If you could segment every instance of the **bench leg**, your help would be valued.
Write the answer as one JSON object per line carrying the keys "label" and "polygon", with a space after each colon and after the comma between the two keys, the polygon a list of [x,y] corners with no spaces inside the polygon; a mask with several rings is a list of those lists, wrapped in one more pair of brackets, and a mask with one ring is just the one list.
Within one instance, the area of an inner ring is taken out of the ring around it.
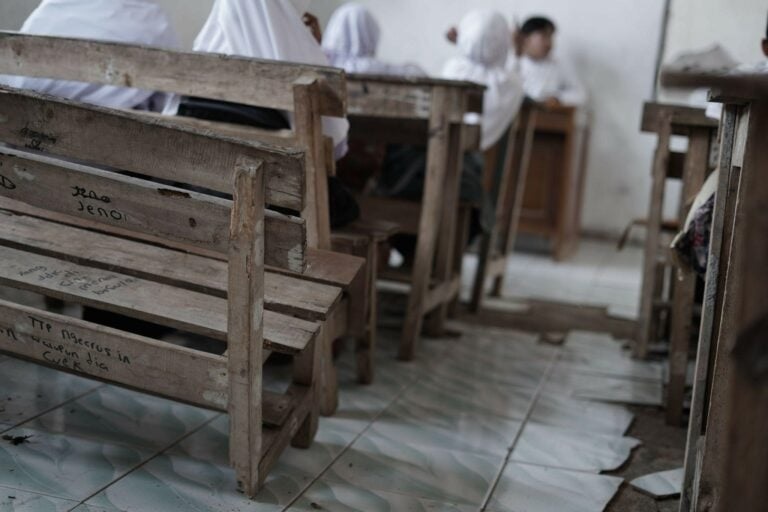
{"label": "bench leg", "polygon": [[324,328],[321,328],[317,338],[300,354],[294,358],[294,366],[293,385],[297,387],[310,388],[312,404],[309,412],[303,420],[297,432],[292,439],[291,444],[297,448],[308,448],[314,439],[318,428],[319,420],[319,395],[320,389],[318,379],[323,347]]}
{"label": "bench leg", "polygon": [[261,407],[262,381],[263,309],[264,284],[264,183],[261,165],[257,163],[238,162],[235,178],[233,210],[231,215],[228,290],[228,374],[230,429],[230,461],[236,472],[239,488],[250,497],[256,494],[264,477],[259,470],[262,452],[262,412]]}
{"label": "bench leg", "polygon": [[338,407],[338,374],[333,359],[333,338],[328,325],[321,328],[321,332],[318,336],[320,377],[319,393],[320,413],[324,416],[330,416],[334,414]]}
{"label": "bench leg", "polygon": [[358,339],[356,354],[357,368],[357,378],[359,383],[364,385],[371,384],[374,378],[374,357],[376,340],[377,318],[377,295],[376,284],[379,262],[379,244],[372,239],[368,246],[367,263],[367,278],[369,298],[368,302],[367,323],[364,336]]}

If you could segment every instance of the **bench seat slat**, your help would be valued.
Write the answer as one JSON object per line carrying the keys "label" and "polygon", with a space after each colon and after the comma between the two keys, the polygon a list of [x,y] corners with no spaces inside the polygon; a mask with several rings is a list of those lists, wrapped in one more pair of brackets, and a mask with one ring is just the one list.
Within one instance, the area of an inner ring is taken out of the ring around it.
{"label": "bench seat slat", "polygon": [[[6,247],[0,247],[0,283],[92,307],[226,341],[227,335],[227,301],[220,298],[118,273],[75,264]],[[267,311],[264,316],[264,347],[269,350],[294,355],[304,349],[317,333],[318,324]]]}
{"label": "bench seat slat", "polygon": [[[21,214],[0,211],[0,245],[29,251],[92,267],[115,271],[223,298],[227,296],[227,264],[223,261],[78,228]],[[341,299],[342,289],[291,276],[266,271],[265,278],[265,307],[269,310],[309,320],[325,320]]]}

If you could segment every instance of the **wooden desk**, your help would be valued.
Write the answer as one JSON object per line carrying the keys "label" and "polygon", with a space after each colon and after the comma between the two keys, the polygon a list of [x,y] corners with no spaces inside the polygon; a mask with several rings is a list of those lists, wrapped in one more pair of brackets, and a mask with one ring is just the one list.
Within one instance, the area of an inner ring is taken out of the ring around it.
{"label": "wooden desk", "polygon": [[714,98],[725,104],[721,127],[720,172],[714,215],[690,421],[681,511],[725,511],[762,510],[768,502],[768,445],[764,437],[768,429],[768,385],[765,362],[768,357],[768,219],[766,212],[768,197],[768,151],[765,144],[768,131],[768,75],[747,74],[729,75],[699,73],[667,69],[662,73],[661,81],[664,86],[711,87]]}
{"label": "wooden desk", "polygon": [[553,108],[537,108],[536,115],[531,117],[534,127],[534,135],[519,227],[519,233],[542,236],[551,241],[553,257],[559,261],[568,257],[576,247],[580,230],[581,208],[585,175],[586,151],[588,135],[587,127],[577,125],[577,108],[562,106]]}
{"label": "wooden desk", "polygon": [[[636,357],[646,358],[651,343],[659,342],[669,334],[669,380],[667,390],[667,423],[679,425],[683,422],[683,402],[688,364],[688,352],[692,331],[693,313],[697,276],[689,271],[681,272],[679,278],[670,256],[669,242],[662,242],[663,223],[662,210],[668,180],[682,181],[677,222],[682,229],[691,205],[710,171],[710,145],[717,132],[719,122],[706,117],[704,110],[685,106],[645,103],[641,128],[643,132],[657,134],[658,143],[652,169],[652,183],[645,242],[644,268],[640,302],[640,312],[634,353]],[[688,150],[684,153],[671,152],[670,141],[672,135],[688,137]]]}
{"label": "wooden desk", "polygon": [[406,280],[411,283],[407,313],[403,329],[399,357],[405,360],[412,360],[425,315],[432,313],[428,327],[433,334],[440,334],[443,329],[449,305],[459,293],[460,275],[454,260],[462,153],[469,145],[468,140],[478,139],[464,122],[466,112],[481,112],[484,87],[473,83],[428,79],[410,79],[388,76],[348,75],[348,117],[352,126],[349,138],[380,143],[426,144],[428,153],[426,178],[421,203],[370,197],[362,202],[363,214],[369,218],[398,222],[402,232],[419,234],[413,269]]}

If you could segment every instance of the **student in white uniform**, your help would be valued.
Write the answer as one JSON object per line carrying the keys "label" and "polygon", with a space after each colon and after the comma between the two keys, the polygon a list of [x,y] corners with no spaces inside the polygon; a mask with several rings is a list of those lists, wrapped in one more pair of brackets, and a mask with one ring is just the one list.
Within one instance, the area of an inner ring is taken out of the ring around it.
{"label": "student in white uniform", "polygon": [[[55,36],[140,44],[168,48],[178,48],[178,40],[166,13],[154,0],[43,0],[27,19],[20,31],[27,34]],[[27,89],[97,105],[115,108],[135,108],[162,111],[169,96],[148,91],[127,88],[39,78],[1,76],[0,83],[13,87]]]}
{"label": "student in white uniform", "polygon": [[[485,85],[484,106],[482,118],[474,120],[481,123],[481,150],[487,150],[502,138],[517,114],[524,96],[521,82],[517,76],[505,67],[510,45],[511,35],[505,19],[493,10],[476,10],[467,14],[459,24],[457,44],[461,55],[448,61],[444,67],[442,77],[447,79],[472,81]],[[426,151],[422,148],[406,147],[397,148],[388,152],[378,191],[383,195],[412,199],[420,199],[423,191],[426,165]],[[474,206],[471,230],[471,235],[491,229],[494,220],[493,207],[482,185],[483,159],[482,152],[470,152],[464,156],[460,194],[461,200]],[[404,254],[411,252],[402,242],[395,247]]]}
{"label": "student in white uniform", "polygon": [[[194,51],[206,52],[317,65],[329,65],[328,61],[319,44],[302,19],[311,0],[216,0],[207,20],[194,42]],[[197,98],[182,98],[180,108],[177,102],[166,110],[166,114],[176,114],[257,125],[266,128],[290,128],[291,115],[247,106],[208,101]],[[333,138],[337,159],[346,153],[346,141],[349,125],[346,119],[332,118],[323,118],[323,128],[325,135]],[[237,119],[223,119],[213,111],[217,109],[236,115]]]}
{"label": "student in white uniform", "polygon": [[508,68],[518,72],[522,77],[526,95],[537,101],[543,102],[551,106],[561,105],[576,106],[584,106],[587,101],[587,93],[575,73],[552,56],[554,34],[556,30],[555,24],[547,18],[538,16],[530,18],[523,23],[515,37],[517,55],[511,55],[508,64]]}
{"label": "student in white uniform", "polygon": [[322,46],[332,66],[341,68],[350,73],[411,76],[422,76],[426,74],[420,67],[414,64],[406,64],[398,65],[385,62],[376,57],[381,32],[379,24],[367,8],[357,3],[347,3],[338,8],[331,17],[322,40]]}

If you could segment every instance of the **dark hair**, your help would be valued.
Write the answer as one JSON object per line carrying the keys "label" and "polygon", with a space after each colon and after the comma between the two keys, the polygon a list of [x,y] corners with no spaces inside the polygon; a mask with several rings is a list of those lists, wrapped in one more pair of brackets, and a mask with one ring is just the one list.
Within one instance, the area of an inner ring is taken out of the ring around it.
{"label": "dark hair", "polygon": [[541,31],[549,30],[553,32],[556,31],[556,24],[548,18],[541,16],[535,16],[527,19],[520,28],[520,32],[525,36]]}

